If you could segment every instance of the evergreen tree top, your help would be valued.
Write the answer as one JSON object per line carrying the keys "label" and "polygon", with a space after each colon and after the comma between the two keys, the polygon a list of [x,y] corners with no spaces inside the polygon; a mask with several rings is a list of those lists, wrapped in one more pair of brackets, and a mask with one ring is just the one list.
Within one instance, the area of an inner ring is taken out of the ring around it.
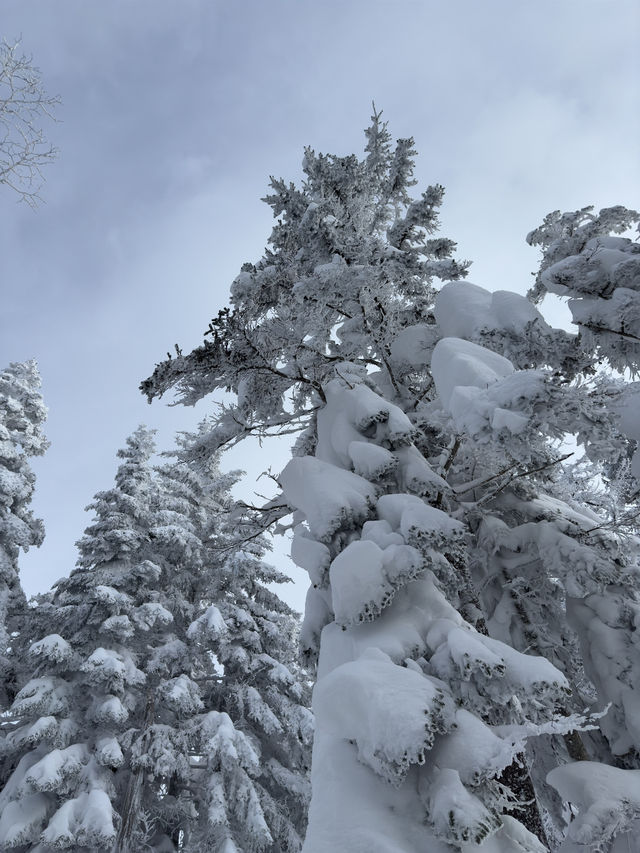
{"label": "evergreen tree top", "polygon": [[390,341],[395,330],[421,319],[429,323],[433,278],[454,279],[465,276],[468,264],[454,260],[455,242],[436,235],[444,188],[433,185],[415,200],[410,197],[415,153],[411,139],[399,140],[393,150],[386,125],[374,111],[364,158],[318,154],[308,147],[303,162],[305,178],[301,188],[274,178],[267,199],[277,220],[264,255],[257,264],[245,264],[231,289],[232,308],[225,308],[211,321],[204,344],[185,356],[177,349],[176,357],[161,363],[141,388],[150,401],[175,386],[180,400],[190,404],[216,389],[236,391],[238,403],[223,409],[214,427],[202,440],[208,452],[253,431],[257,426],[280,433],[304,428],[323,397],[322,383],[333,375],[336,364],[346,360],[374,368],[388,366]]}
{"label": "evergreen tree top", "polygon": [[0,372],[0,440],[8,440],[22,447],[23,452],[28,456],[42,455],[50,445],[42,433],[42,426],[47,416],[47,409],[41,397],[41,380],[36,361],[32,360],[25,362],[14,362]]}

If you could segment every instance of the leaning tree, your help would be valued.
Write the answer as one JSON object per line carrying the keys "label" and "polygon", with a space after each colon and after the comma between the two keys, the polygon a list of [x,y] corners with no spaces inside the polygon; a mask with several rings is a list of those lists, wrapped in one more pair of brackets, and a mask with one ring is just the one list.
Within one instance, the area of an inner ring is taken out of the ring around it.
{"label": "leaning tree", "polygon": [[[576,763],[593,785],[579,793],[571,770],[551,769],[551,786],[582,809],[571,844],[603,844],[622,831],[638,803],[620,794],[634,772],[598,763],[612,759],[600,735],[579,735],[598,724],[580,716],[585,700],[612,701],[628,722],[621,690],[603,691],[590,661],[598,642],[578,625],[579,607],[604,590],[603,611],[616,593],[629,619],[636,602],[636,546],[613,533],[606,512],[617,496],[610,488],[590,506],[596,468],[568,469],[560,443],[574,432],[594,467],[629,452],[623,420],[612,402],[622,393],[613,379],[597,379],[597,356],[571,334],[551,329],[531,304],[515,293],[492,293],[463,281],[468,265],[452,259],[455,243],[437,233],[443,189],[436,185],[412,200],[414,143],[402,139],[393,147],[386,127],[374,113],[363,159],[305,152],[302,187],[272,179],[268,201],[277,220],[262,260],[245,265],[232,286],[231,305],[211,321],[203,346],[161,363],[141,387],[151,400],[173,387],[186,405],[218,390],[234,392],[197,448],[203,455],[248,437],[297,433],[292,459],[279,477],[280,493],[262,509],[263,524],[280,524],[292,512],[292,556],[311,576],[301,640],[306,659],[317,666],[313,793],[305,851],[365,849],[410,851],[430,843],[433,850],[484,842],[485,850],[533,850],[562,833],[562,806],[531,757],[549,766]],[[604,814],[593,801],[593,792],[608,772],[612,797]],[[438,295],[434,279],[449,281]]]}

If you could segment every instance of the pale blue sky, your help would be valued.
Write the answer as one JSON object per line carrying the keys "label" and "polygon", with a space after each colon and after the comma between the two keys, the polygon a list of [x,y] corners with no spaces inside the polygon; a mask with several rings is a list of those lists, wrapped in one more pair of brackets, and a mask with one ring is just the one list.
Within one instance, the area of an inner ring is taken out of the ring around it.
{"label": "pale blue sky", "polygon": [[[141,420],[160,428],[160,443],[167,448],[174,430],[193,427],[208,405],[195,412],[145,402],[136,388],[176,341],[187,351],[200,342],[209,319],[226,303],[229,285],[243,262],[259,258],[271,227],[270,210],[260,202],[270,174],[296,179],[304,145],[337,153],[361,152],[372,99],[383,109],[394,137],[414,135],[419,153],[416,190],[438,181],[447,187],[442,231],[459,242],[459,255],[475,261],[469,278],[485,287],[527,290],[537,257],[523,239],[550,209],[638,203],[639,65],[640,8],[635,0],[448,0],[238,0],[232,3],[202,0],[2,0],[1,37],[22,36],[25,51],[33,54],[50,92],[61,96],[60,123],[50,129],[61,156],[47,171],[44,205],[35,213],[0,188],[1,364],[36,357],[43,377],[51,450],[34,465],[39,479],[34,509],[45,518],[47,541],[23,561],[23,582],[28,592],[46,588],[75,564],[74,542],[90,519],[83,510],[95,491],[111,486],[117,448]],[[284,449],[236,453],[228,464],[258,471],[285,458]]]}

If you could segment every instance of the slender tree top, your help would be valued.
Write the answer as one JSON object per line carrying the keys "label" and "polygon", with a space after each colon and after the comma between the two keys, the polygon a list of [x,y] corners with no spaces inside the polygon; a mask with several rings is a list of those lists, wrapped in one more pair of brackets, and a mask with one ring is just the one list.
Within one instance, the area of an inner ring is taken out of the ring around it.
{"label": "slender tree top", "polygon": [[262,259],[256,264],[246,263],[231,288],[231,308],[225,308],[210,322],[204,344],[186,356],[176,347],[176,357],[163,361],[140,387],[150,401],[174,387],[180,400],[189,405],[216,389],[235,391],[238,402],[220,412],[209,448],[232,442],[257,429],[263,434],[297,431],[304,427],[323,398],[322,384],[333,375],[336,363],[352,360],[364,367],[389,369],[389,347],[395,329],[427,318],[433,299],[432,278],[453,279],[465,276],[468,264],[452,259],[455,242],[437,235],[444,188],[436,184],[412,200],[414,154],[413,139],[400,139],[393,148],[386,124],[375,110],[366,137],[365,157],[326,155],[307,147],[303,161],[304,181],[300,187],[272,177],[270,194],[264,199],[272,208],[277,221]]}

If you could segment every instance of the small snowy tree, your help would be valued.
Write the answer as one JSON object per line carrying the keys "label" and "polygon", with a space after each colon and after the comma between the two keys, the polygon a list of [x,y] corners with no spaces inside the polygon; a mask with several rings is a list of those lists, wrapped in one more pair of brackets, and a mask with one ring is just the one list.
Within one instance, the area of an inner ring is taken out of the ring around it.
{"label": "small snowy tree", "polygon": [[19,578],[18,560],[20,549],[26,551],[32,546],[39,546],[43,540],[44,528],[41,520],[34,518],[29,507],[35,487],[35,477],[29,465],[29,458],[44,453],[49,444],[41,431],[47,412],[40,393],[41,382],[35,360],[23,363],[12,363],[0,373],[0,708],[5,709],[13,700],[15,694],[17,657],[15,653],[15,641],[10,638],[21,630],[26,609],[26,602]]}
{"label": "small snowy tree", "polygon": [[[569,680],[545,657],[516,652],[508,635],[492,638],[472,573],[482,503],[472,512],[474,486],[487,502],[499,455],[484,455],[482,483],[460,481],[467,472],[454,465],[461,443],[442,397],[458,386],[490,384],[515,370],[508,358],[463,340],[448,349],[434,312],[434,278],[460,280],[467,267],[451,258],[456,244],[436,233],[443,188],[435,185],[412,201],[413,142],[401,139],[394,148],[377,112],[368,130],[365,159],[305,152],[302,188],[274,179],[268,200],[278,220],[261,262],[245,265],[232,287],[232,306],[212,321],[204,346],[163,363],[142,386],[150,399],[175,386],[188,404],[217,389],[234,391],[237,400],[222,410],[200,448],[211,451],[255,433],[261,436],[299,431],[293,457],[279,478],[283,493],[264,508],[266,524],[294,511],[292,557],[311,577],[301,640],[308,662],[318,664],[313,706],[316,714],[310,819],[303,853],[365,849],[380,851],[467,849],[478,844],[491,851],[539,851],[545,835],[525,763],[524,746],[531,735],[570,733],[581,721],[567,712]],[[514,433],[527,418],[516,411],[517,389],[511,388],[483,410],[502,435]],[[558,359],[572,357],[569,339],[556,342]],[[473,468],[473,447],[468,442],[463,455]]]}

